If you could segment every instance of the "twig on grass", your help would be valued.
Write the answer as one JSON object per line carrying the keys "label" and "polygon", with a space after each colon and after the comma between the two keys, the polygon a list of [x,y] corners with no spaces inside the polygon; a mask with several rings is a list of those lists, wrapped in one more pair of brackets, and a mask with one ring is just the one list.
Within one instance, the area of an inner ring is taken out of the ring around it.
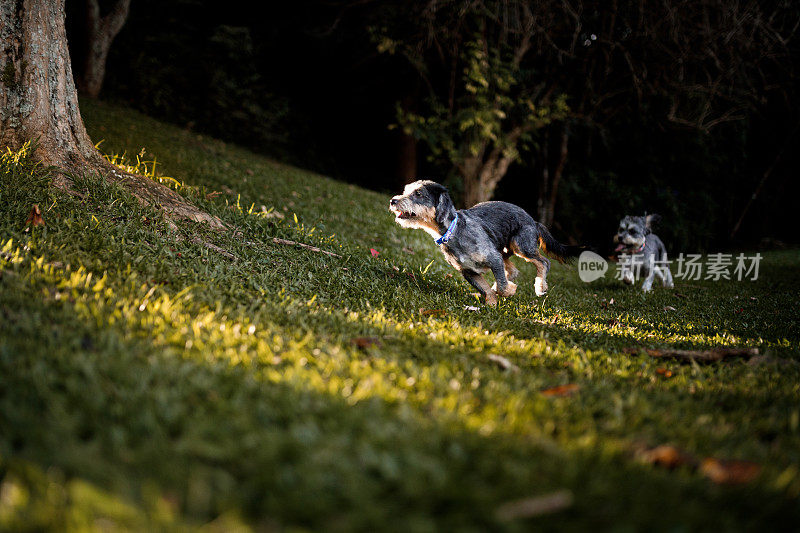
{"label": "twig on grass", "polygon": [[[326,254],[333,257],[341,258],[342,256],[338,254],[328,251],[319,248],[311,245],[290,240],[275,237],[271,239],[274,243],[283,245],[292,246],[298,246],[309,250],[315,252]],[[244,241],[245,244],[249,246],[257,246],[262,243],[258,243],[251,241]]]}
{"label": "twig on grass", "polygon": [[338,254],[329,251],[323,250],[317,247],[302,243],[294,241],[278,238],[272,238],[272,241],[278,244],[294,246],[294,245],[299,246],[312,251],[326,254],[334,257],[341,258],[342,256]]}
{"label": "twig on grass", "polygon": [[721,347],[704,350],[655,349],[645,349],[633,347],[624,349],[624,353],[640,353],[642,351],[655,358],[676,359],[683,361],[710,362],[717,362],[729,358],[740,357],[748,359],[759,354],[757,348],[745,348]]}
{"label": "twig on grass", "polygon": [[564,489],[549,494],[517,500],[505,503],[495,510],[495,514],[498,520],[503,521],[509,521],[522,518],[528,518],[558,512],[568,508],[573,504],[574,498],[571,491]]}

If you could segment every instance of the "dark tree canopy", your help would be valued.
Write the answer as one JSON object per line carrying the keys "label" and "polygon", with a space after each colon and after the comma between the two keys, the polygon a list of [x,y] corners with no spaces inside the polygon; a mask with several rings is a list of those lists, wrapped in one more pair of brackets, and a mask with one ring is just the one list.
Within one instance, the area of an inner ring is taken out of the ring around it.
{"label": "dark tree canopy", "polygon": [[[490,134],[502,133],[500,143],[489,142],[473,169],[490,171],[495,198],[512,200],[577,240],[601,239],[612,229],[603,226],[626,211],[660,211],[673,222],[668,238],[678,246],[704,247],[727,240],[748,199],[800,121],[796,105],[799,7],[795,2],[666,1],[655,4],[548,0],[531,4],[514,0],[431,2],[311,0],[273,5],[264,16],[246,1],[219,4],[208,0],[138,0],[110,50],[104,95],[187,127],[240,143],[287,161],[380,190],[393,190],[414,176],[445,180],[462,199],[467,194],[462,170],[432,129],[405,128],[420,140],[403,133],[402,117],[432,120],[452,132],[448,137],[469,148],[471,129],[458,130],[459,121],[479,116]],[[784,150],[736,235],[753,244],[766,235],[792,239],[783,214],[794,189],[791,170],[797,163],[792,150]],[[568,112],[516,134],[521,106],[479,105],[497,97],[532,101],[538,109],[550,109],[562,96]],[[69,2],[70,43],[82,40],[83,2]],[[476,94],[467,91],[470,60],[491,83]],[[75,66],[83,66],[82,45],[72,48]],[[500,87],[507,73],[514,81],[510,90]],[[476,54],[480,49],[488,66]]]}

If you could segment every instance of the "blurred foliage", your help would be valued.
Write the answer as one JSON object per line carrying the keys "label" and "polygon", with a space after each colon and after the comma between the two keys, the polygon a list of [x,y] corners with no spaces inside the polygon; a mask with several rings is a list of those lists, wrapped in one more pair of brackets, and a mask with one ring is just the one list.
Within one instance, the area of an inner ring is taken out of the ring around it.
{"label": "blurred foliage", "polygon": [[[739,22],[749,28],[768,23],[790,28],[800,17],[800,4],[785,1],[744,4],[705,0],[660,16],[676,2],[664,2],[641,14],[642,3],[621,1],[616,12],[582,2],[478,2],[473,5],[532,6],[543,19],[531,45],[542,51],[517,69],[509,66],[509,47],[475,48],[476,34],[484,35],[476,21],[461,28],[464,47],[435,47],[447,40],[450,24],[461,3],[385,1],[311,0],[271,4],[266,15],[245,0],[216,3],[209,0],[133,1],[129,20],[112,46],[104,96],[191,129],[238,142],[285,161],[378,190],[397,190],[398,139],[403,128],[387,129],[396,122],[426,141],[418,143],[419,176],[445,181],[453,175],[453,161],[475,151],[477,140],[493,141],[524,164],[511,165],[495,196],[536,213],[542,166],[557,161],[557,143],[543,141],[545,131],[554,139],[562,125],[558,119],[517,144],[506,140],[512,122],[523,123],[525,106],[508,105],[530,99],[538,111],[552,109],[557,95],[566,95],[570,131],[569,152],[557,199],[554,225],[560,237],[602,244],[626,210],[660,212],[666,216],[661,229],[669,248],[698,250],[735,246],[781,246],[781,241],[796,242],[792,205],[800,190],[795,170],[800,164],[800,152],[790,148],[797,143],[797,38],[784,42],[788,54],[764,55],[763,78],[754,77],[752,86],[728,83],[752,68],[744,52],[763,50],[746,44],[763,33],[739,33],[728,47],[726,33],[710,32],[696,10],[777,9],[783,14],[770,20],[744,18]],[[714,61],[701,60],[710,50],[720,54],[721,63],[729,66],[714,97],[733,108],[749,105],[740,121],[721,123],[701,132],[680,121],[703,118],[706,124],[732,115],[708,107],[684,80],[720,70]],[[70,45],[73,55],[79,53],[81,1],[67,1]],[[775,167],[733,242],[729,233],[766,170]],[[462,111],[451,110],[449,92],[430,89],[449,85],[452,72],[459,88],[452,97]],[[428,3],[441,10],[440,19],[424,14]],[[738,18],[718,16],[715,23],[735,25]],[[542,84],[540,96],[555,86],[548,101],[532,93]],[[585,6],[581,13],[569,11],[573,5]],[[667,120],[676,101],[679,113]],[[450,180],[457,195],[460,180]]]}
{"label": "blurred foliage", "polygon": [[[243,25],[227,25],[209,17],[198,18],[197,9],[204,9],[204,4],[195,0],[182,0],[165,5],[133,2],[128,22],[111,48],[104,94],[131,103],[144,112],[248,146],[278,153],[282,151],[288,138],[286,118],[289,111],[288,99],[273,95],[258,65],[257,50],[253,40],[251,28]],[[69,12],[72,16],[74,32],[81,13],[80,8],[73,3]],[[74,57],[79,50],[70,49]]]}
{"label": "blurred foliage", "polygon": [[[488,49],[484,40],[477,36],[466,44],[462,59],[464,66],[455,102],[450,107],[441,95],[433,93],[429,96],[430,115],[423,115],[407,111],[398,104],[397,115],[399,124],[405,133],[425,142],[431,150],[432,157],[445,157],[456,168],[463,167],[468,159],[478,157],[485,152],[498,148],[504,156],[519,159],[519,145],[531,140],[532,132],[554,121],[563,119],[568,112],[565,95],[560,95],[551,102],[540,101],[527,90],[533,84],[525,78],[525,72],[515,63],[509,53],[493,47]],[[385,46],[385,36],[378,44],[379,50]]]}

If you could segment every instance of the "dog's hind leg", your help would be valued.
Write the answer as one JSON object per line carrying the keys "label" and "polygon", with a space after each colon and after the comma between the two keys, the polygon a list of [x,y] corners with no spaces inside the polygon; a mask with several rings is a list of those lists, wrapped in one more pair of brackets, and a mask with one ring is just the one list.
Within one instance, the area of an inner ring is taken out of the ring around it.
{"label": "dog's hind leg", "polygon": [[519,271],[511,261],[509,256],[503,258],[504,264],[504,268],[506,277],[508,281],[514,281],[519,275]]}
{"label": "dog's hind leg", "polygon": [[510,249],[514,254],[535,265],[537,269],[537,275],[535,281],[535,292],[537,296],[542,296],[547,293],[548,287],[546,278],[550,268],[550,261],[546,258],[539,254],[538,232],[530,226],[522,229],[517,235],[512,238]]}
{"label": "dog's hind leg", "polygon": [[497,302],[497,296],[495,290],[491,287],[489,285],[486,279],[480,274],[476,272],[466,270],[462,270],[462,274],[469,283],[478,290],[481,295],[485,297],[486,304],[490,306],[496,306]]}

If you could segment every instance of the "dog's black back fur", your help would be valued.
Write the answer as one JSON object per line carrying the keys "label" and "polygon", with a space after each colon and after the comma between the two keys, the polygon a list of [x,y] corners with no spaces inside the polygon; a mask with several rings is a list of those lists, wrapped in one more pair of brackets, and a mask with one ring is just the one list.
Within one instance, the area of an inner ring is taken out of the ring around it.
{"label": "dog's black back fur", "polygon": [[536,228],[538,244],[545,253],[563,263],[578,256],[585,248],[577,246],[564,245],[556,240],[544,225],[536,221],[522,208],[510,203],[499,201],[490,201],[477,204],[470,208],[458,212],[481,226],[495,245],[496,249],[501,250],[507,247],[514,237],[518,235],[523,228]]}

